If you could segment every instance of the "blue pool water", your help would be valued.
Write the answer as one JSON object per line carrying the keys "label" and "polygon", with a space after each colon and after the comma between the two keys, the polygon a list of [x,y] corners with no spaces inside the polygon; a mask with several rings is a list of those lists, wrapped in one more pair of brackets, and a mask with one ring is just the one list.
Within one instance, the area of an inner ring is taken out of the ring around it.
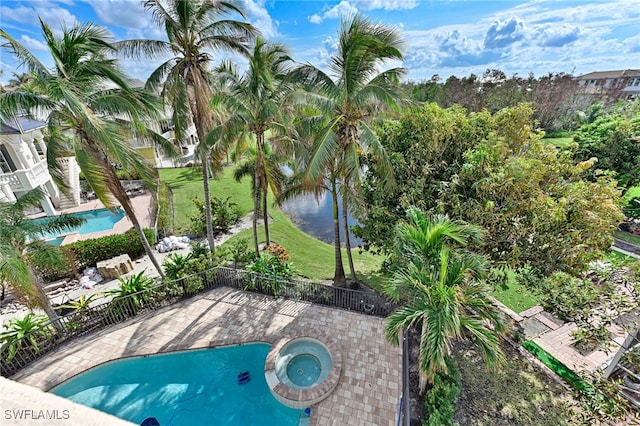
{"label": "blue pool water", "polygon": [[[114,415],[139,425],[148,417],[155,417],[162,426],[226,425],[283,426],[297,426],[303,412],[282,405],[272,396],[265,380],[264,364],[271,345],[259,343],[238,346],[163,354],[119,360],[107,363],[83,373],[56,387],[50,392],[76,402]],[[249,371],[250,381],[245,384],[238,384],[238,375]]]}
{"label": "blue pool water", "polygon": [[[73,232],[77,232],[80,234],[87,234],[112,229],[116,223],[120,221],[125,215],[125,211],[119,208],[112,212],[107,209],[101,209],[75,213],[71,214],[72,216],[84,218],[85,222],[81,226],[72,229],[66,230],[59,234],[47,233],[43,236],[47,240],[58,237],[60,234],[65,235]],[[42,218],[40,219],[35,219],[35,221],[47,221],[49,218]]]}

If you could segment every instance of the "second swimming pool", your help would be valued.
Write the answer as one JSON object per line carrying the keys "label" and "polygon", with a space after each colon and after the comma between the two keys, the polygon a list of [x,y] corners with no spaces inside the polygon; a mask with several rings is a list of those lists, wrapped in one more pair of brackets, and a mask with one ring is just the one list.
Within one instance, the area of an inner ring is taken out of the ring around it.
{"label": "second swimming pool", "polygon": [[294,426],[299,424],[303,411],[290,408],[280,403],[272,396],[265,379],[264,366],[271,345],[260,343],[254,343],[245,345],[162,354],[118,360],[101,365],[77,376],[51,390],[55,394],[111,414],[139,425],[148,417],[155,417],[162,426],[195,425],[245,425],[264,426],[271,425]]}

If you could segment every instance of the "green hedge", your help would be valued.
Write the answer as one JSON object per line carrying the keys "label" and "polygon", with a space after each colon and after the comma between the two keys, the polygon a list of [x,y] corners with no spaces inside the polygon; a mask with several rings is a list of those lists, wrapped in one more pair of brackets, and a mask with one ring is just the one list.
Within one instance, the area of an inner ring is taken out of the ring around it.
{"label": "green hedge", "polygon": [[[80,241],[64,246],[63,249],[71,254],[71,258],[74,260],[76,268],[82,269],[88,266],[92,266],[100,261],[109,259],[122,254],[128,254],[133,260],[141,257],[145,252],[136,230],[132,229],[122,234],[111,235],[89,240]],[[156,244],[153,230],[148,229],[143,230],[150,245]]]}
{"label": "green hedge", "polygon": [[[109,259],[122,254],[128,254],[132,260],[141,257],[145,253],[144,248],[135,230],[132,229],[122,234],[111,235],[89,240],[79,241],[61,247],[61,249],[66,255],[70,263],[71,270],[54,270],[48,269],[39,271],[43,278],[48,281],[64,278],[71,278],[78,272],[89,266],[94,266],[100,261]],[[150,229],[143,229],[150,246],[155,244],[155,240],[154,231]]]}

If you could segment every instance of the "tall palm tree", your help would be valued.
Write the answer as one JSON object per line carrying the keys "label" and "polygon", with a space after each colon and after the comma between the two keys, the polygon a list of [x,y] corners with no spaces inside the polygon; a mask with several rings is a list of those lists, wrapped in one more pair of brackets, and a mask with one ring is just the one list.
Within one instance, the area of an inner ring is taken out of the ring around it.
{"label": "tall palm tree", "polygon": [[55,216],[45,221],[37,221],[25,219],[24,212],[34,207],[39,206],[44,194],[39,188],[28,192],[21,196],[13,203],[0,202],[0,282],[9,284],[19,296],[26,300],[31,307],[37,306],[43,309],[54,325],[59,325],[55,321],[58,317],[49,300],[43,288],[38,269],[59,269],[68,263],[66,257],[59,248],[45,242],[41,237],[46,233],[67,230],[80,225],[84,219],[68,215]]}
{"label": "tall palm tree", "polygon": [[[286,99],[292,88],[288,78],[292,61],[284,45],[265,41],[258,37],[249,58],[249,66],[245,73],[240,74],[236,65],[230,62],[224,62],[215,71],[215,76],[226,90],[217,96],[217,102],[222,103],[228,112],[228,119],[206,137],[210,140],[217,141],[217,150],[222,151],[228,150],[231,144],[246,145],[251,139],[255,145],[254,190],[254,208],[253,223],[256,249],[257,251],[257,223],[260,206],[260,193],[264,197],[262,209],[265,229],[266,245],[270,245],[268,215],[266,198],[269,186],[277,197],[275,182],[279,172],[267,162],[267,150],[272,150],[266,138],[268,132],[274,135],[283,130],[283,114],[286,109]],[[275,144],[277,140],[274,136],[270,144]]]}
{"label": "tall palm tree", "polygon": [[139,39],[120,42],[116,45],[124,55],[130,57],[169,58],[153,71],[147,81],[147,87],[156,90],[161,89],[161,95],[171,108],[175,135],[178,140],[183,140],[191,117],[193,121],[200,144],[198,151],[201,154],[207,235],[210,251],[215,251],[211,213],[209,182],[209,168],[210,148],[204,144],[205,136],[214,126],[214,120],[209,105],[211,96],[210,79],[207,67],[212,61],[211,53],[223,50],[247,53],[246,43],[252,39],[255,31],[250,24],[230,19],[222,19],[227,16],[236,14],[244,18],[245,14],[239,6],[230,2],[214,0],[143,0],[145,10],[151,11],[154,21],[166,34],[168,41]]}
{"label": "tall palm tree", "polygon": [[73,152],[83,174],[101,202],[108,208],[115,207],[114,198],[121,205],[138,234],[147,254],[161,276],[165,275],[154,255],[135,214],[130,200],[118,177],[112,164],[116,163],[140,176],[148,187],[154,188],[154,172],[129,142],[134,138],[162,143],[167,141],[149,130],[146,125],[159,119],[160,106],[156,96],[143,90],[131,88],[125,75],[110,56],[116,52],[106,29],[90,24],[85,24],[63,29],[61,36],[56,37],[50,27],[40,20],[45,42],[55,65],[51,70],[43,64],[28,50],[4,31],[0,29],[0,36],[6,40],[5,47],[12,51],[22,63],[34,76],[33,85],[37,87],[36,91],[15,91],[4,93],[0,98],[0,114],[9,116],[19,111],[27,111],[35,115],[46,113],[47,129],[47,161],[53,177],[60,185],[64,185],[59,168],[55,160],[61,153]]}
{"label": "tall palm tree", "polygon": [[392,278],[385,286],[385,293],[397,301],[404,301],[404,305],[388,317],[384,336],[395,345],[399,344],[399,332],[413,325],[420,324],[422,328],[420,342],[420,388],[422,393],[438,372],[448,373],[446,361],[453,340],[468,337],[473,338],[490,366],[499,364],[505,360],[500,345],[499,337],[505,330],[506,324],[501,313],[490,298],[488,287],[481,281],[488,269],[488,263],[484,257],[459,249],[471,241],[478,242],[479,230],[475,227],[452,221],[442,215],[431,221],[419,210],[412,208],[407,211],[408,221],[396,227],[396,250],[402,254],[406,260],[396,270]]}
{"label": "tall palm tree", "polygon": [[[262,199],[262,211],[266,211],[268,203],[268,190],[269,188],[277,199],[281,193],[287,178],[280,166],[283,164],[282,159],[271,150],[270,146],[266,144],[263,156],[263,160],[266,179],[266,183],[259,186],[258,199]],[[246,176],[251,176],[251,185],[252,191],[255,191],[255,187],[257,156],[258,158],[256,146],[249,146],[243,152],[241,156],[243,160],[234,171],[234,179],[239,182]],[[259,257],[257,225],[254,220],[254,225],[253,231],[254,235],[254,249]],[[270,241],[268,235],[267,227],[265,227],[265,233],[266,241]],[[256,200],[254,198],[254,209],[257,208],[255,205]]]}
{"label": "tall palm tree", "polygon": [[[392,171],[384,150],[371,125],[377,115],[390,108],[398,108],[399,93],[398,88],[399,79],[405,69],[394,67],[381,72],[379,68],[389,61],[403,59],[401,49],[403,44],[394,28],[372,22],[364,17],[357,15],[352,18],[343,21],[339,36],[338,51],[330,60],[328,74],[311,65],[304,65],[297,70],[295,79],[312,88],[313,92],[305,99],[317,108],[318,116],[325,117],[316,132],[313,148],[307,163],[306,180],[312,185],[323,175],[327,178],[334,205],[334,244],[336,261],[334,275],[334,285],[345,286],[346,280],[342,263],[338,209],[338,190],[341,185],[357,185],[363,168],[362,159],[367,152],[377,159],[373,162],[389,177],[387,184],[392,182]],[[343,209],[349,206],[343,198]]]}

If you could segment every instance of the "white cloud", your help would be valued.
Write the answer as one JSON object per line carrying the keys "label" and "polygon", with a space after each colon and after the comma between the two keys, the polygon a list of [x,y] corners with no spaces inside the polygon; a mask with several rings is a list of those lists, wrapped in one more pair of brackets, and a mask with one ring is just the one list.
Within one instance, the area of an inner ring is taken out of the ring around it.
{"label": "white cloud", "polygon": [[403,10],[412,9],[418,6],[418,0],[352,0],[353,4],[363,10],[374,10],[378,9],[389,10]]}
{"label": "white cloud", "polygon": [[540,27],[538,31],[539,33],[537,39],[539,45],[546,47],[560,47],[575,41],[580,37],[581,31],[579,27],[565,24],[559,26],[555,25],[545,25]]}
{"label": "white cloud", "polygon": [[354,6],[349,2],[344,0],[337,5],[326,11],[323,15],[323,19],[335,19],[340,18],[344,16],[349,16],[358,13],[358,8]]}
{"label": "white cloud", "polygon": [[30,51],[48,51],[48,47],[45,43],[30,37],[26,35],[22,35],[20,38],[20,43]]}
{"label": "white cloud", "polygon": [[148,26],[151,20],[150,14],[145,11],[140,1],[132,0],[100,0],[98,1],[87,1],[91,6],[100,20],[107,24],[128,28],[140,28]]}
{"label": "white cloud", "polygon": [[319,15],[318,14],[314,14],[308,17],[308,21],[315,24],[319,24],[323,22],[323,18]]}
{"label": "white cloud", "polygon": [[524,21],[516,17],[513,17],[506,21],[495,21],[486,32],[484,42],[485,47],[490,49],[497,48],[504,48],[524,38],[525,34],[525,28]]}
{"label": "white cloud", "polygon": [[277,22],[274,21],[265,7],[265,0],[246,0],[244,3],[245,9],[251,22],[262,34],[267,39],[278,37]]}
{"label": "white cloud", "polygon": [[0,7],[0,13],[4,21],[11,21],[18,22],[30,25],[38,25],[38,16],[53,29],[59,29],[61,24],[71,27],[80,21],[69,10],[55,6],[48,1],[29,3],[36,7],[28,7],[20,5],[16,7],[10,7],[4,6]]}

